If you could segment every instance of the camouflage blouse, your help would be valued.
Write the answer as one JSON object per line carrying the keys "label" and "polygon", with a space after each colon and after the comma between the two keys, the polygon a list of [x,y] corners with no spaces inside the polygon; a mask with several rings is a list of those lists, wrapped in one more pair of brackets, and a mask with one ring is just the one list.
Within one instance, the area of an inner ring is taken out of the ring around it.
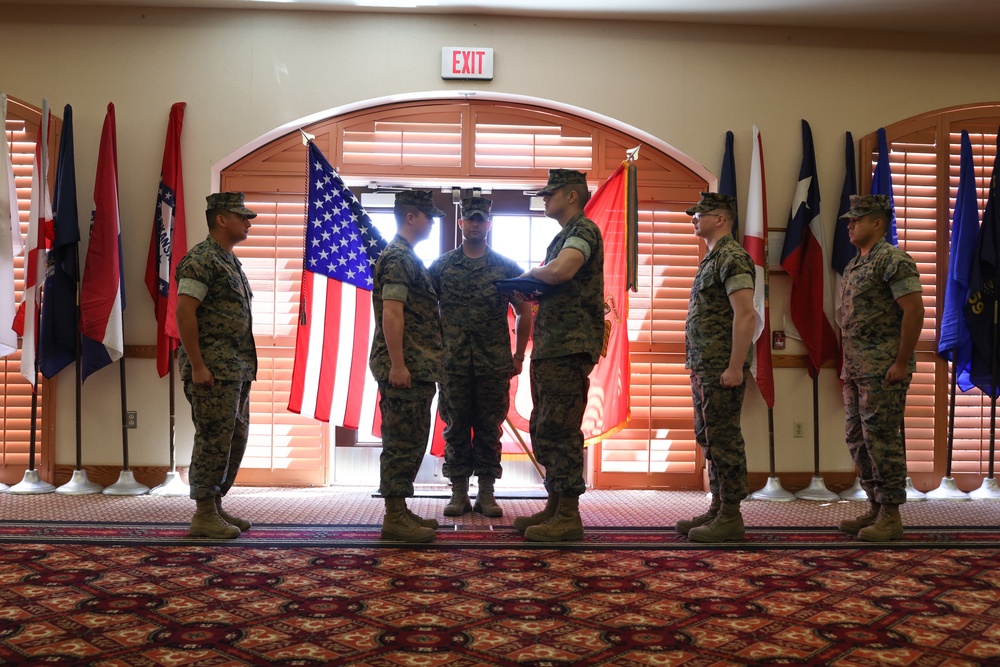
{"label": "camouflage blouse", "polygon": [[[840,313],[844,359],[841,378],[882,377],[895,361],[899,346],[903,312],[895,300],[907,294],[922,292],[915,261],[904,251],[880,239],[866,255],[857,255],[845,268],[841,294],[842,298]],[[915,370],[915,357],[911,357],[909,364],[910,374]]]}
{"label": "camouflage blouse", "polygon": [[509,296],[498,293],[494,281],[518,277],[524,272],[517,263],[489,248],[482,258],[469,258],[460,246],[434,261],[429,270],[433,287],[438,295],[444,334],[445,358],[445,372],[457,374],[512,374],[514,368],[511,355],[510,328],[508,324]]}
{"label": "camouflage blouse", "polygon": [[[190,250],[178,264],[175,274],[178,285],[178,294],[191,296],[201,302],[196,312],[198,322],[200,351],[205,364],[215,378],[221,380],[247,381],[255,379],[257,368],[257,356],[252,330],[252,315],[251,310],[252,292],[239,260],[235,255],[224,249],[210,236]],[[188,381],[191,377],[191,363],[182,345],[178,358],[181,378]]]}
{"label": "camouflage blouse", "polygon": [[533,344],[532,359],[552,358],[581,353],[589,354],[595,364],[599,361],[603,345],[604,329],[604,250],[602,234],[595,223],[580,213],[569,220],[548,246],[545,263],[553,261],[564,248],[575,248],[584,254],[585,262],[571,280],[554,287],[540,300],[533,324]]}
{"label": "camouflage blouse", "polygon": [[[742,289],[753,289],[755,282],[755,270],[752,259],[744,248],[729,234],[720,238],[703,259],[696,274],[690,295],[685,335],[686,339],[686,367],[694,372],[721,372],[728,367],[732,350],[732,334],[734,315],[728,295]],[[751,363],[752,345],[745,364]]]}
{"label": "camouflage blouse", "polygon": [[438,298],[431,282],[429,273],[406,239],[398,235],[386,246],[375,266],[372,296],[375,330],[368,366],[376,380],[383,382],[388,380],[391,362],[383,328],[383,305],[385,300],[402,301],[404,305],[404,323],[403,346],[404,361],[414,382],[439,382],[442,378],[443,351],[441,322],[438,309]]}

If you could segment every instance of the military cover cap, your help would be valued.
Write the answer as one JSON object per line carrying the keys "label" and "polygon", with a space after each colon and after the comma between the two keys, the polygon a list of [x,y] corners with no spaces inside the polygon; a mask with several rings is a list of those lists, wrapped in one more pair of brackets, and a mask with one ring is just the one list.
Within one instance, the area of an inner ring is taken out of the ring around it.
{"label": "military cover cap", "polygon": [[395,195],[395,204],[399,204],[415,206],[430,217],[442,218],[445,214],[442,210],[438,209],[434,204],[432,192],[428,190],[410,190],[400,192]]}
{"label": "military cover cap", "polygon": [[548,181],[544,187],[537,192],[537,195],[544,195],[554,191],[564,186],[574,184],[581,184],[586,186],[586,177],[583,172],[567,169],[550,169]]}
{"label": "military cover cap", "polygon": [[492,200],[482,197],[469,197],[462,200],[462,219],[471,219],[475,216],[479,216],[483,221],[488,221],[491,216],[491,212]]}
{"label": "military cover cap", "polygon": [[732,212],[736,212],[736,200],[734,196],[710,192],[700,192],[701,198],[697,204],[687,209],[686,214],[691,215],[719,209],[727,210]]}
{"label": "military cover cap", "polygon": [[871,194],[867,195],[850,195],[850,208],[848,212],[839,217],[844,218],[852,219],[861,217],[877,211],[889,211],[891,207],[890,200],[887,195],[878,195]]}
{"label": "military cover cap", "polygon": [[224,210],[243,215],[249,218],[255,218],[257,214],[245,206],[245,196],[243,192],[224,192],[212,194],[206,197],[207,205],[207,210]]}

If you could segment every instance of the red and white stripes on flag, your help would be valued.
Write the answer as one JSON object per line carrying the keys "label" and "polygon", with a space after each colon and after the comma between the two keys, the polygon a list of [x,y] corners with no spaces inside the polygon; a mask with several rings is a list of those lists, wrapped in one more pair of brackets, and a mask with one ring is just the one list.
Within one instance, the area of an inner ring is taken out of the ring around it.
{"label": "red and white stripes on flag", "polygon": [[[11,156],[5,134],[0,159],[0,358],[5,357],[17,351],[17,335],[12,326],[14,321],[16,309],[13,259],[23,251],[23,242],[20,230],[16,190]],[[4,120],[7,114],[7,95],[0,92],[0,111]]]}
{"label": "red and white stripes on flag", "polygon": [[368,369],[368,356],[374,329],[370,290],[373,284],[372,268],[386,245],[364,209],[317,147],[309,141],[309,182],[306,218],[305,247],[294,365],[288,410],[323,421],[368,433],[375,429],[377,386]]}
{"label": "red and white stripes on flag", "polygon": [[81,288],[80,321],[82,348],[81,374],[84,381],[93,372],[120,359],[124,352],[123,317],[125,298],[122,274],[115,111],[114,105],[109,103],[100,143],[94,194],[95,207]]}
{"label": "red and white stripes on flag", "polygon": [[774,385],[770,341],[771,335],[769,317],[769,285],[766,193],[762,143],[758,128],[753,125],[753,145],[747,206],[744,228],[743,245],[754,261],[756,276],[754,294],[754,306],[756,314],[756,323],[754,335],[755,352],[751,370],[767,406],[772,409],[774,405]]}
{"label": "red and white stripes on flag", "polygon": [[48,241],[51,236],[53,223],[47,179],[49,166],[48,151],[48,138],[50,118],[49,102],[45,99],[42,106],[42,116],[35,151],[31,190],[28,239],[25,249],[25,274],[22,298],[14,323],[14,330],[22,337],[21,374],[35,387],[37,371],[38,330],[41,299],[41,288],[44,282]]}
{"label": "red and white stripes on flag", "polygon": [[174,275],[178,264],[187,251],[185,214],[180,140],[186,103],[180,102],[172,106],[169,117],[156,204],[145,276],[145,282],[154,304],[154,310],[157,322],[157,370],[160,378],[168,374],[173,352],[178,348],[179,340],[176,319],[177,283]]}

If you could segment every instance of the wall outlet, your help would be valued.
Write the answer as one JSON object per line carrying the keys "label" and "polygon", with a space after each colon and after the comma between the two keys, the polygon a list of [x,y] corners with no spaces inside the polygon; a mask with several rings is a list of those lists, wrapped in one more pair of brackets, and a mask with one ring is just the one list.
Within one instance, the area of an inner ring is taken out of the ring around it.
{"label": "wall outlet", "polygon": [[794,421],[793,424],[793,438],[804,438],[804,423],[800,421]]}
{"label": "wall outlet", "polygon": [[137,411],[126,411],[126,428],[133,429],[137,428]]}

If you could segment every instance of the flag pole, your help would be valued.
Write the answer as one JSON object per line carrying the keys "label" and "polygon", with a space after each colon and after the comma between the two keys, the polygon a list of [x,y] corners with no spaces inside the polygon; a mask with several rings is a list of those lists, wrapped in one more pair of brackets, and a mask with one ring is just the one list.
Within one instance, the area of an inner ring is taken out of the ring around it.
{"label": "flag pole", "polygon": [[781,502],[788,502],[794,500],[796,496],[783,488],[780,479],[776,474],[774,427],[774,412],[773,407],[768,407],[769,465],[769,477],[763,488],[750,494],[750,500],[763,500]]}
{"label": "flag pole", "polygon": [[999,394],[997,384],[1000,377],[1000,370],[998,370],[998,342],[1000,342],[1000,293],[994,286],[993,312],[994,316],[990,339],[991,355],[991,372],[990,399],[991,403],[990,418],[989,455],[988,477],[984,479],[981,487],[969,494],[972,499],[1000,501],[1000,488],[994,476],[994,467],[996,431],[997,398]]}
{"label": "flag pole", "polygon": [[840,500],[840,496],[827,488],[820,472],[819,400],[819,386],[818,381],[820,368],[816,367],[812,375],[813,398],[812,403],[813,412],[814,458],[814,473],[808,487],[796,493],[795,497],[800,499],[818,501],[833,501]]}
{"label": "flag pole", "polygon": [[[75,387],[75,409],[76,417],[75,432],[76,440],[75,445],[76,467],[69,482],[57,488],[55,493],[69,495],[85,495],[101,493],[104,487],[90,480],[86,471],[82,466],[82,372],[81,368],[82,350],[82,343],[78,328],[77,329],[75,344],[75,370],[74,375]],[[78,280],[76,286],[75,322],[79,325],[80,317],[80,304],[81,288]],[[76,243],[77,266],[79,266],[79,247]]]}
{"label": "flag pole", "polygon": [[[37,385],[39,381],[38,362],[38,356],[36,353],[34,367],[34,384],[32,393],[30,419],[29,462],[29,467],[24,473],[22,481],[8,489],[7,493],[28,495],[29,494],[46,494],[55,492],[55,486],[40,479],[39,473],[35,468],[37,434],[38,426],[37,422],[38,394]],[[38,331],[38,309],[35,309],[35,331]]]}
{"label": "flag pole", "polygon": [[517,428],[513,425],[508,416],[505,421],[518,443],[522,450],[527,456],[533,465],[536,471],[544,482],[545,477],[544,472],[531,451],[530,451],[520,434]]}
{"label": "flag pole", "polygon": [[169,354],[168,371],[169,383],[169,429],[168,436],[170,471],[167,472],[164,482],[150,491],[149,495],[162,496],[188,497],[190,493],[190,486],[184,482],[176,468],[176,446],[175,442],[176,434],[175,399],[175,364],[176,350],[171,350]]}
{"label": "flag pole", "polygon": [[951,379],[948,429],[947,434],[947,447],[946,470],[938,487],[926,493],[927,498],[933,500],[943,500],[962,501],[971,499],[969,495],[959,489],[952,475],[952,463],[954,447],[954,427],[957,389],[957,365],[955,361],[957,357],[957,348],[953,348],[951,355]]}
{"label": "flag pole", "polygon": [[119,359],[121,408],[121,422],[123,453],[123,468],[116,483],[104,489],[103,493],[107,495],[142,495],[149,492],[150,488],[137,482],[133,473],[129,468],[128,433],[127,402],[125,356],[124,355]]}

